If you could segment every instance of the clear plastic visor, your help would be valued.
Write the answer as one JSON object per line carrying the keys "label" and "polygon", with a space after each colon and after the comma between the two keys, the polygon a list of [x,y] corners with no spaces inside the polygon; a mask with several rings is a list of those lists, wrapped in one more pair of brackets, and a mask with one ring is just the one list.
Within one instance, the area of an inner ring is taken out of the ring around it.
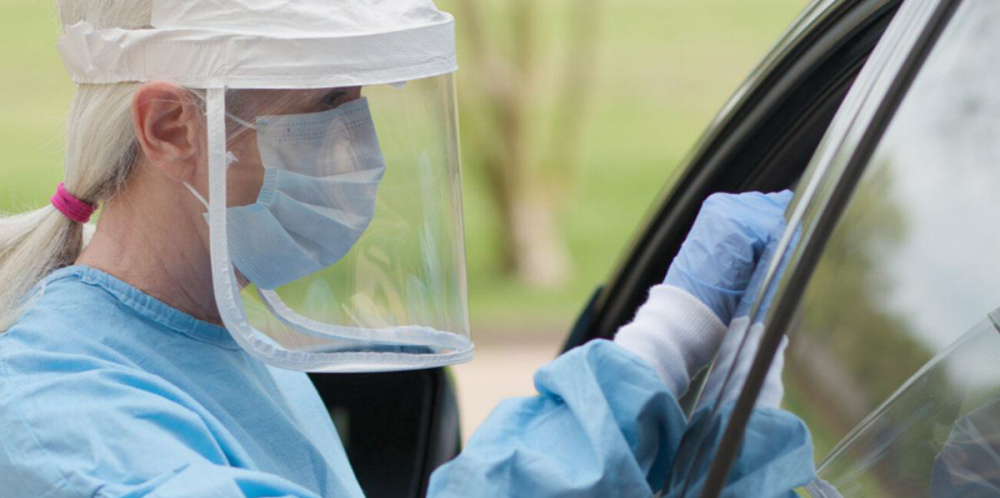
{"label": "clear plastic visor", "polygon": [[[224,93],[224,116],[218,99],[222,91],[208,92],[210,194],[226,194],[209,196],[209,222],[216,296],[224,322],[241,346],[271,365],[298,370],[334,372],[401,370],[455,364],[471,359],[462,219],[457,120],[452,74],[392,85],[301,90],[231,90]],[[217,140],[212,141],[213,119]]]}

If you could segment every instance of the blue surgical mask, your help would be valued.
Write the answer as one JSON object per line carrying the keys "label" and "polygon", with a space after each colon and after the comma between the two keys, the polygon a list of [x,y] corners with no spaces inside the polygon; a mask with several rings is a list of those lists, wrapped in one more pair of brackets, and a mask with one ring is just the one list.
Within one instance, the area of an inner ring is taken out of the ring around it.
{"label": "blue surgical mask", "polygon": [[255,204],[227,208],[227,228],[230,256],[237,269],[251,282],[261,289],[271,290],[331,266],[341,259],[358,240],[373,219],[378,187],[386,168],[367,101],[361,98],[325,112],[294,115],[260,116],[252,127],[256,129],[259,149],[265,171],[263,184]]}

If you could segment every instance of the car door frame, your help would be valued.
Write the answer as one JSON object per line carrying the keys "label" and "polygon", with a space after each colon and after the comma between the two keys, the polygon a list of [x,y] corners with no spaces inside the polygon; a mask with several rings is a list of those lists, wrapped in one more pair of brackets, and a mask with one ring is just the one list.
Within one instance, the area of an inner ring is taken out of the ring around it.
{"label": "car door frame", "polygon": [[[860,124],[864,129],[856,141],[839,144],[837,148],[845,148],[848,155],[833,188],[820,211],[809,236],[803,237],[797,256],[780,281],[776,299],[765,321],[767,325],[752,365],[719,444],[701,492],[701,498],[712,498],[720,495],[729,472],[738,454],[744,431],[782,338],[791,326],[802,296],[828,240],[841,217],[865,169],[912,84],[962,0],[926,0],[937,2],[924,24],[913,27],[920,31],[898,69],[890,75],[891,81],[883,96],[878,100],[869,120]],[[790,225],[797,225],[793,215]]]}
{"label": "car door frame", "polygon": [[[783,188],[803,170],[851,82],[901,0],[820,0],[809,7],[729,101],[682,165],[670,188],[666,189],[607,285],[598,290],[567,339],[565,350],[596,338],[610,338],[618,328],[628,322],[645,299],[646,291],[662,276],[687,233],[704,198],[716,191],[774,190]],[[444,368],[430,371],[348,375],[312,374],[316,386],[335,419],[346,411],[360,413],[353,405],[363,398],[366,413],[396,413],[387,407],[401,395],[414,394],[414,384],[421,393],[411,402],[421,413],[406,427],[386,425],[387,431],[402,437],[418,431],[411,456],[416,462],[412,476],[400,481],[409,482],[405,496],[423,496],[433,471],[460,451],[459,417],[453,383]],[[363,464],[384,438],[358,431],[346,445],[351,461],[359,460],[359,481],[369,490],[379,473]],[[361,397],[348,395],[347,389],[361,389],[381,396]]]}
{"label": "car door frame", "polygon": [[697,144],[659,199],[606,285],[598,289],[579,317],[564,345],[565,351],[595,339],[611,339],[620,327],[628,323],[646,298],[649,288],[661,281],[691,226],[703,201],[713,192],[772,191],[788,188],[804,170],[851,83],[895,12],[902,0],[843,0],[816,2],[807,9],[729,101]]}

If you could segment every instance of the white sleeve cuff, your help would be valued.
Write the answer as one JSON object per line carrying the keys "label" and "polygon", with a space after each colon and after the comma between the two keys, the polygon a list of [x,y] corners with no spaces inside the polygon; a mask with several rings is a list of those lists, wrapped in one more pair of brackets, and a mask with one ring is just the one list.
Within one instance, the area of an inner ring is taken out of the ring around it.
{"label": "white sleeve cuff", "polygon": [[726,327],[710,309],[683,289],[669,285],[659,285],[652,288],[647,302],[639,309],[633,322],[621,328],[614,339],[615,343],[645,360],[659,376],[676,397],[680,397],[688,388],[691,378],[714,357],[726,332]]}
{"label": "white sleeve cuff", "polygon": [[[729,335],[722,344],[717,358],[716,365],[703,390],[696,409],[718,400],[720,406],[737,400],[744,387],[746,380],[758,351],[764,332],[764,325],[758,322],[749,327],[749,317],[744,316],[736,319],[729,325]],[[780,343],[755,404],[756,408],[780,408],[784,393],[782,379],[784,360],[784,353],[788,343],[788,337],[782,337]],[[724,385],[727,376],[730,380]]]}

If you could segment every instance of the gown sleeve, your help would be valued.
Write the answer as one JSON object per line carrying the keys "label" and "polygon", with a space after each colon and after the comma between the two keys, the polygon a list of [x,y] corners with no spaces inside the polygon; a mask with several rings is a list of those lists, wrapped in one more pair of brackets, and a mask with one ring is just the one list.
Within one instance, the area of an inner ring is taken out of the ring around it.
{"label": "gown sleeve", "polygon": [[541,498],[559,496],[649,496],[665,484],[686,423],[683,411],[656,372],[639,357],[608,341],[598,340],[570,351],[540,370],[534,377],[539,396],[507,400],[499,405],[472,438],[464,452],[432,475],[428,496],[433,498],[481,496],[529,496]]}
{"label": "gown sleeve", "polygon": [[[184,395],[156,376],[107,365],[91,358],[53,355],[51,364],[62,367],[44,375],[22,376],[9,372],[7,364],[0,358],[0,433],[0,486],[5,496],[73,497],[82,496],[107,497],[276,497],[319,498],[314,493],[297,484],[276,476],[231,465],[241,457],[217,443],[218,439],[204,419],[186,407]],[[47,361],[43,354],[31,361]]]}
{"label": "gown sleeve", "polygon": [[[745,428],[738,454],[727,476],[727,481],[721,493],[721,498],[795,498],[799,496],[795,490],[810,483],[815,477],[812,440],[805,424],[792,413],[776,408],[758,406],[752,412]],[[672,470],[670,487],[664,494],[664,498],[680,498],[700,495],[724,432],[733,413],[734,403],[726,403],[714,416],[709,406],[696,410],[687,429],[687,440],[698,444],[686,444],[679,449],[677,464]]]}

